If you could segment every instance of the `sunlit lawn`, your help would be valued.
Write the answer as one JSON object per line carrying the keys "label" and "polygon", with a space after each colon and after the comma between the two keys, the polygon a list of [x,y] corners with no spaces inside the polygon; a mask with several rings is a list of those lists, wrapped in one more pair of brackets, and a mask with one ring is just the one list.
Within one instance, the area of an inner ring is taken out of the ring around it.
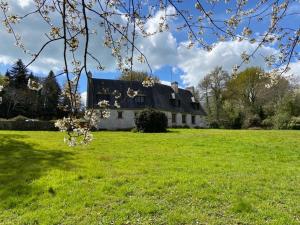
{"label": "sunlit lawn", "polygon": [[127,132],[95,132],[95,140],[90,146],[83,148],[69,148],[62,143],[63,134],[56,132],[34,132],[0,131],[0,224],[132,224],[280,224],[300,224],[300,131],[256,131],[196,130],[182,129],[163,134],[143,134]]}

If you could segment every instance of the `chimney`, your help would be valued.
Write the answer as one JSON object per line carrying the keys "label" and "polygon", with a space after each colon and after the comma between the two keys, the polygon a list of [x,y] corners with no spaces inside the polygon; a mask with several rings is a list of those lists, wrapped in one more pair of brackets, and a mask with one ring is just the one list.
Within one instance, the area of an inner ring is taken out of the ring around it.
{"label": "chimney", "polygon": [[171,86],[175,93],[178,93],[178,82],[174,81],[176,82],[172,82],[171,85]]}
{"label": "chimney", "polygon": [[184,88],[189,91],[193,94],[195,93],[195,89],[194,86],[192,86]]}

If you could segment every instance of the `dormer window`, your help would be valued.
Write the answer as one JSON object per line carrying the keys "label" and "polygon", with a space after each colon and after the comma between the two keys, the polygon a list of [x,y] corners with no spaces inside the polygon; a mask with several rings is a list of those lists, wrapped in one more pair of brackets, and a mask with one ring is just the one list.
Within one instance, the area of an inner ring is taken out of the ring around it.
{"label": "dormer window", "polygon": [[171,99],[175,99],[175,93],[173,93],[175,92],[171,93]]}
{"label": "dormer window", "polygon": [[192,96],[191,99],[192,103],[195,103],[196,101],[194,96]]}

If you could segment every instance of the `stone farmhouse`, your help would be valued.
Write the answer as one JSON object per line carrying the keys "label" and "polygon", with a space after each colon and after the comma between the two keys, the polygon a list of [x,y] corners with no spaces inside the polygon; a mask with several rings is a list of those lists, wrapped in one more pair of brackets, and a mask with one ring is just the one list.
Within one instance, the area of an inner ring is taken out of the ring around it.
{"label": "stone farmhouse", "polygon": [[[135,81],[112,80],[106,79],[97,79],[89,77],[88,81],[87,90],[87,107],[91,108],[92,106],[97,107],[97,103],[102,100],[107,100],[110,104],[110,117],[101,121],[98,129],[115,130],[123,130],[135,127],[135,118],[142,109],[149,108],[155,109],[165,113],[168,119],[168,127],[182,127],[186,126],[191,127],[204,127],[206,126],[204,118],[206,115],[200,103],[196,99],[191,88],[183,89],[179,88],[177,82],[173,82],[170,86],[157,83],[152,87],[144,87],[141,82]],[[127,94],[128,87],[137,91],[137,95],[133,98],[129,97]],[[117,101],[118,100],[120,108],[114,106],[116,96],[113,94],[116,89],[119,94]]]}

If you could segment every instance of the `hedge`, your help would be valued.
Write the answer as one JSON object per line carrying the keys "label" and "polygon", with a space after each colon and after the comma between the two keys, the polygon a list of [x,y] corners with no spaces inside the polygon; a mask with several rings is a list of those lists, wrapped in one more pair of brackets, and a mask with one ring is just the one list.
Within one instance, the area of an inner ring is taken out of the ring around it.
{"label": "hedge", "polygon": [[42,131],[42,130],[47,131],[57,131],[57,129],[54,125],[54,122],[48,121],[13,121],[9,120],[5,121],[6,120],[0,120],[0,130],[15,130]]}

